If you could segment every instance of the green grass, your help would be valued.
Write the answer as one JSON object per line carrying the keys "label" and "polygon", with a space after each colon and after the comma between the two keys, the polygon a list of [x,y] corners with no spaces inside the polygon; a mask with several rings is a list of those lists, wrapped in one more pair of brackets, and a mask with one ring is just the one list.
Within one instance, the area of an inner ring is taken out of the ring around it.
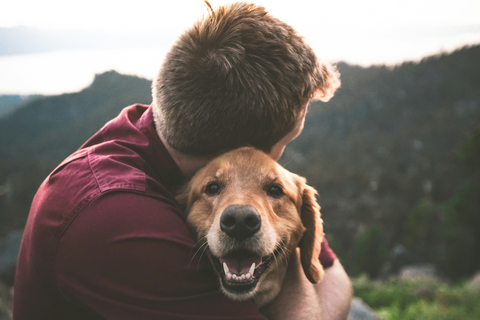
{"label": "green grass", "polygon": [[363,276],[358,278],[352,279],[354,290],[354,295],[360,298],[372,308],[381,318],[391,320],[480,320],[480,291],[468,290],[464,284],[448,284],[435,280],[427,279],[412,281],[393,279],[383,282],[370,281],[367,277]]}

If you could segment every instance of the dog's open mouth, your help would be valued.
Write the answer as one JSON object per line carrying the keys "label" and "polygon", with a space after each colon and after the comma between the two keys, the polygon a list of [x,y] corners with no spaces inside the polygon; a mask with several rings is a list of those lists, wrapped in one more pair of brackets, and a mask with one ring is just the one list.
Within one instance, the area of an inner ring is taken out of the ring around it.
{"label": "dog's open mouth", "polygon": [[275,252],[267,256],[261,257],[256,254],[246,250],[238,250],[240,251],[235,251],[223,257],[217,257],[210,255],[214,265],[221,278],[224,289],[235,294],[245,294],[251,292],[256,286],[261,276],[271,265],[275,259]]}

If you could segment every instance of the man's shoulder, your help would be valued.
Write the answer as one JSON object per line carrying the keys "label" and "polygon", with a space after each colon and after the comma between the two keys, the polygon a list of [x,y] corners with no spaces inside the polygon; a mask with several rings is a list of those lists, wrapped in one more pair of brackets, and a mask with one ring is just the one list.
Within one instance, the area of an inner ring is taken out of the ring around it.
{"label": "man's shoulder", "polygon": [[116,189],[104,192],[92,199],[73,220],[66,231],[67,235],[76,234],[73,238],[78,240],[82,234],[88,234],[90,238],[96,233],[99,237],[114,238],[139,238],[159,237],[191,244],[192,239],[188,230],[181,210],[175,201],[161,195],[148,192],[141,192],[122,189]]}
{"label": "man's shoulder", "polygon": [[146,191],[146,184],[147,176],[143,169],[145,161],[140,155],[133,150],[113,142],[107,142],[100,145],[90,147],[87,153],[88,166],[95,181],[99,189],[103,192],[115,189],[119,189],[141,191]]}
{"label": "man's shoulder", "polygon": [[[53,196],[67,199],[69,206],[64,206],[65,209],[69,208],[75,212],[79,212],[92,202],[102,202],[105,194],[110,193],[109,197],[120,203],[126,198],[130,201],[138,202],[139,207],[142,204],[165,204],[173,208],[178,208],[173,193],[154,177],[151,170],[143,170],[148,166],[142,155],[135,150],[114,141],[107,141],[100,144],[81,149],[76,152],[63,161],[49,176],[39,191],[43,191]],[[148,198],[154,201],[144,201]]]}
{"label": "man's shoulder", "polygon": [[[51,194],[69,199],[71,204],[80,203],[85,198],[92,198],[98,196],[104,192],[116,190],[130,190],[138,192],[146,192],[146,174],[141,170],[143,161],[140,157],[135,156],[131,151],[129,155],[125,150],[115,150],[117,146],[102,145],[79,150],[64,160],[46,179],[39,191],[40,193]],[[109,148],[110,154],[102,154],[104,148]]]}

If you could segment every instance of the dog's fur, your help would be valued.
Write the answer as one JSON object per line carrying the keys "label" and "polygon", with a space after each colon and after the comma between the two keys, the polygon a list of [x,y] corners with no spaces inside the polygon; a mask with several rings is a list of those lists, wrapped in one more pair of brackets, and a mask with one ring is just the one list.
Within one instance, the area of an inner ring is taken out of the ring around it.
{"label": "dog's fur", "polygon": [[[286,170],[264,153],[251,147],[244,147],[227,153],[214,159],[197,173],[178,195],[177,200],[185,209],[188,224],[194,234],[198,237],[200,250],[207,248],[211,261],[219,275],[222,291],[229,297],[236,300],[254,299],[255,303],[260,307],[271,301],[279,292],[287,269],[288,261],[298,246],[300,247],[302,267],[308,279],[313,283],[319,282],[323,276],[323,269],[318,259],[323,238],[323,225],[320,215],[320,208],[315,199],[316,191],[306,184],[305,179]],[[227,211],[235,213],[237,208],[246,208],[261,221],[259,229],[253,235],[240,239],[231,236],[222,230],[222,214]],[[226,275],[222,261],[226,263],[232,274],[245,274],[247,279],[238,280]],[[246,271],[252,263],[256,261],[254,275],[248,275]]]}

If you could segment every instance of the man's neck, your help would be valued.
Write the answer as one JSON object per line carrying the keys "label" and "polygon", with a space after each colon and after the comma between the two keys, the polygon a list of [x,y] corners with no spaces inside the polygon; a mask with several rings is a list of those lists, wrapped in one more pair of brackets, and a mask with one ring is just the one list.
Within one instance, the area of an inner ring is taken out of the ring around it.
{"label": "man's neck", "polygon": [[185,178],[191,178],[195,173],[209,162],[213,157],[201,156],[193,156],[182,153],[172,147],[166,140],[161,133],[157,129],[157,133],[160,139],[169,153],[180,169]]}

